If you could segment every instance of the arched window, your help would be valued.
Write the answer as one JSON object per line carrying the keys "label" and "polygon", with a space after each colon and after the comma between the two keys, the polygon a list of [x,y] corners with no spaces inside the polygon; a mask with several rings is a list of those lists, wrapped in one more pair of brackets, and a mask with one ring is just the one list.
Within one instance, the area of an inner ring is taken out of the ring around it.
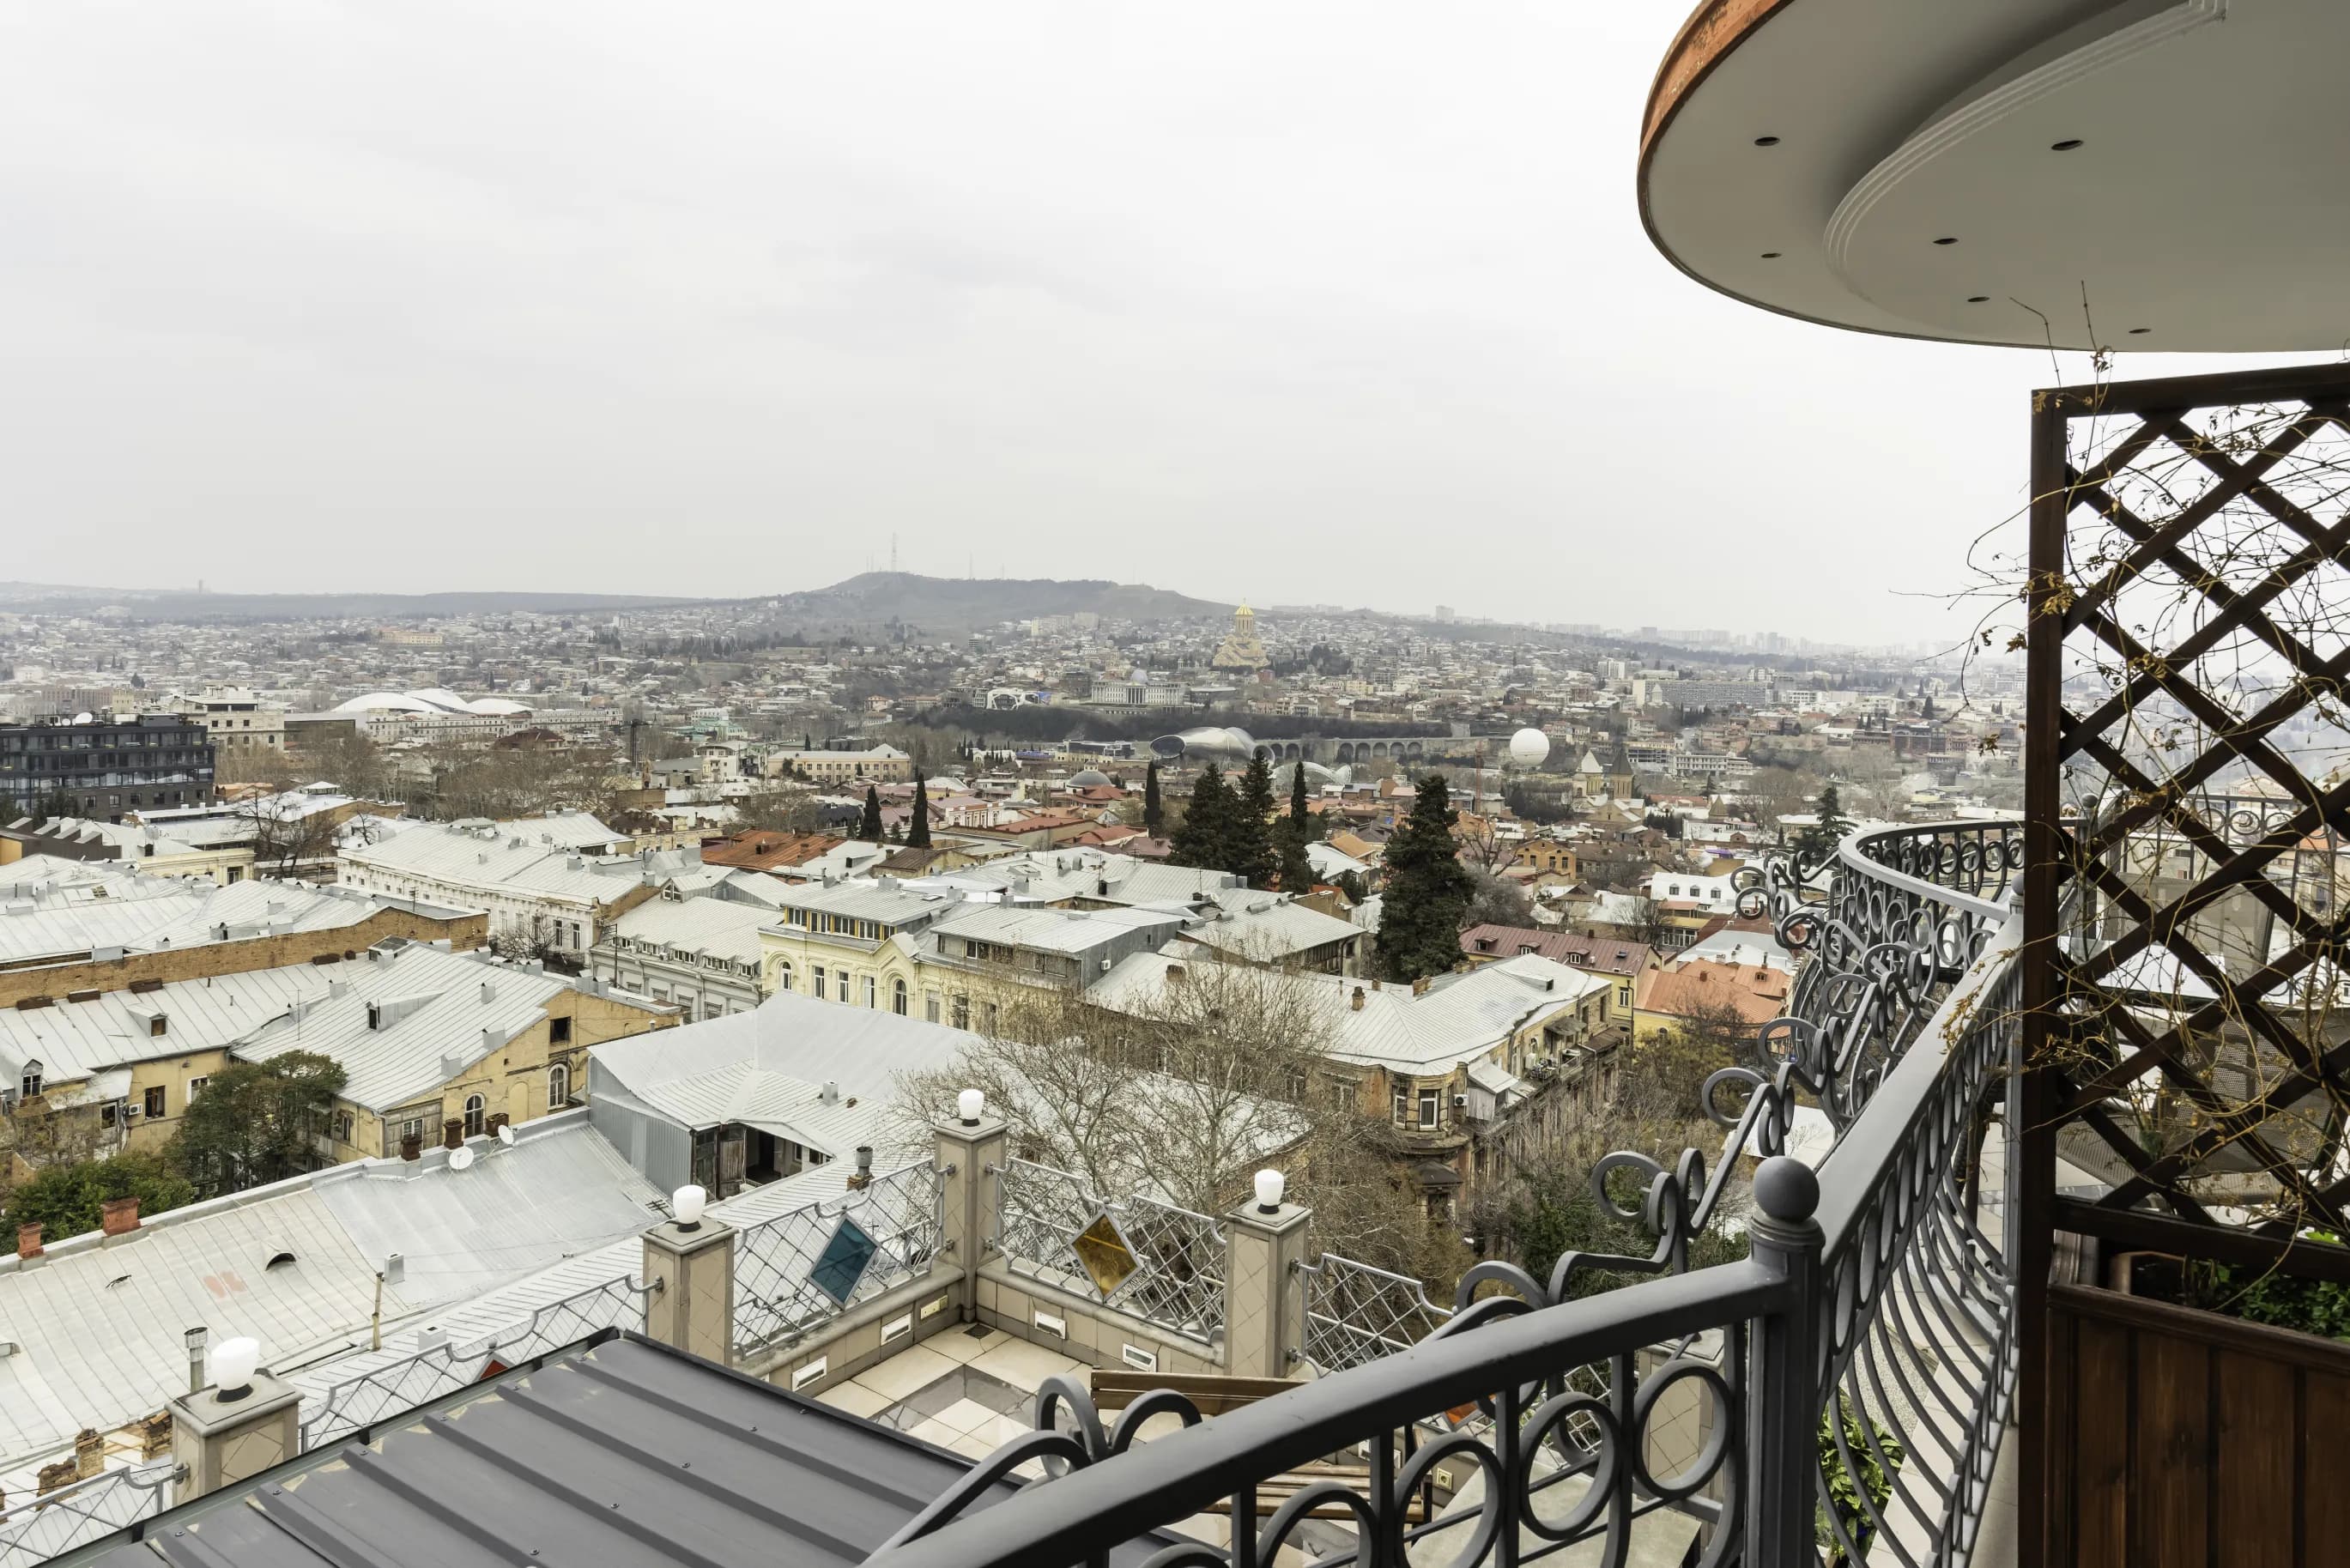
{"label": "arched window", "polygon": [[558,1063],[550,1066],[548,1073],[547,1092],[547,1102],[550,1112],[566,1106],[570,1100],[570,1070],[567,1064]]}
{"label": "arched window", "polygon": [[788,992],[794,989],[794,975],[791,964],[787,961],[777,963],[774,978],[774,990],[779,992]]}
{"label": "arched window", "polygon": [[25,1064],[20,1083],[20,1097],[25,1100],[39,1098],[43,1093],[43,1077],[42,1064],[36,1058]]}
{"label": "arched window", "polygon": [[464,1104],[463,1125],[463,1135],[469,1137],[480,1136],[484,1133],[485,1116],[485,1100],[480,1094],[469,1096]]}
{"label": "arched window", "polygon": [[909,990],[904,979],[900,977],[892,981],[892,1009],[897,1015],[905,1016],[909,1014]]}

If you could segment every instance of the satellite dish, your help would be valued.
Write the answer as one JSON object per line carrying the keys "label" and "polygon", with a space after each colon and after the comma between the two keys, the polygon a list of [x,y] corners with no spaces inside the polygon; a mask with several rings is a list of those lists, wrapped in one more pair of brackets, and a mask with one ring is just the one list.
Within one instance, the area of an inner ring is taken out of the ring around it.
{"label": "satellite dish", "polygon": [[515,1136],[511,1125],[502,1124],[496,1129],[497,1139],[503,1147],[512,1147],[515,1141]]}
{"label": "satellite dish", "polygon": [[448,1163],[451,1169],[462,1172],[471,1168],[475,1160],[474,1151],[468,1147],[460,1147],[451,1153]]}
{"label": "satellite dish", "polygon": [[1538,728],[1527,727],[1515,732],[1509,743],[1509,753],[1513,761],[1524,767],[1537,767],[1545,760],[1550,751],[1549,737]]}

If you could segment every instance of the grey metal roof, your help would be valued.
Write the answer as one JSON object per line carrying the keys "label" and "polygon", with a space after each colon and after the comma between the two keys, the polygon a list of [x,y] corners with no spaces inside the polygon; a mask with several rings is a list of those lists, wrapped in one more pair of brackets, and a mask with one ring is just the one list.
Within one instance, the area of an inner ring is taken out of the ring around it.
{"label": "grey metal roof", "polygon": [[[816,1568],[858,1563],[972,1467],[966,1458],[630,1334],[562,1354],[439,1400],[361,1444],[330,1447],[134,1527],[61,1562],[144,1568],[164,1563],[195,1568],[312,1568],[394,1561],[465,1568],[533,1561],[570,1565],[759,1563],[764,1568]],[[1111,1552],[1112,1563],[1137,1565],[1177,1539],[1154,1533]],[[974,1508],[1002,1501],[1018,1489],[1005,1480]]]}
{"label": "grey metal roof", "polygon": [[50,1459],[84,1426],[105,1431],[153,1410],[185,1386],[184,1329],[194,1324],[259,1338],[270,1366],[327,1368],[352,1348],[365,1355],[378,1267],[394,1251],[405,1257],[405,1279],[382,1293],[387,1344],[421,1314],[447,1324],[455,1304],[622,1242],[628,1258],[597,1276],[613,1278],[633,1265],[655,1192],[589,1125],[587,1112],[574,1109],[519,1127],[514,1146],[476,1138],[471,1169],[455,1171],[437,1147],[416,1161],[361,1160],[143,1219],[140,1231],[112,1240],[94,1232],[53,1242],[36,1265],[0,1257],[0,1322],[16,1352],[0,1359],[0,1465]]}

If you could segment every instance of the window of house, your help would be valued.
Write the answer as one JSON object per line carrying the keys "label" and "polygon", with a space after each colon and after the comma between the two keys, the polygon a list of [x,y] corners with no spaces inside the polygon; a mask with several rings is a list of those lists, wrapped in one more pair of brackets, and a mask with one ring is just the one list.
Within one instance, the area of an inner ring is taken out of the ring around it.
{"label": "window of house", "polygon": [[337,1110],[332,1116],[332,1135],[334,1141],[349,1146],[353,1141],[354,1121],[353,1114],[346,1110]]}
{"label": "window of house", "polygon": [[788,992],[794,989],[793,967],[787,961],[777,964],[775,973],[775,989],[779,992]]}
{"label": "window of house", "polygon": [[1399,1125],[1409,1125],[1410,1117],[1409,1090],[1399,1086],[1393,1093],[1392,1120]]}
{"label": "window of house", "polygon": [[952,1024],[959,1029],[968,1029],[970,1025],[970,1002],[967,994],[959,993],[953,998],[952,1010]]}
{"label": "window of house", "polygon": [[1434,1128],[1439,1125],[1440,1096],[1437,1090],[1422,1089],[1419,1096],[1419,1125],[1422,1129]]}
{"label": "window of house", "polygon": [[557,1016],[550,1019],[550,1043],[556,1044],[569,1044],[573,1037],[573,1019],[569,1016]]}
{"label": "window of house", "polygon": [[421,1142],[425,1136],[426,1119],[421,1116],[411,1116],[400,1121],[399,1125],[399,1138],[401,1143],[412,1138]]}
{"label": "window of house", "polygon": [[188,1080],[185,1091],[185,1099],[192,1103],[208,1084],[209,1080],[208,1076],[197,1076]]}
{"label": "window of house", "polygon": [[869,1009],[876,1008],[878,1004],[878,977],[868,974],[863,977],[863,1004]]}
{"label": "window of house", "polygon": [[850,972],[844,968],[836,971],[836,994],[837,1002],[845,1004],[850,1001]]}
{"label": "window of house", "polygon": [[813,966],[813,996],[819,1001],[825,999],[826,992],[827,971],[823,965]]}
{"label": "window of house", "polygon": [[464,1103],[463,1116],[463,1134],[468,1137],[479,1136],[484,1132],[485,1117],[485,1102],[484,1096],[478,1094],[468,1096]]}
{"label": "window of house", "polygon": [[570,1100],[570,1069],[567,1064],[557,1063],[549,1067],[547,1084],[547,1101],[550,1111],[568,1104]]}
{"label": "window of house", "polygon": [[928,991],[925,997],[926,1021],[935,1023],[941,1022],[941,1002],[940,994],[934,991]]}
{"label": "window of house", "polygon": [[905,980],[901,977],[892,980],[892,1010],[897,1015],[905,1016],[909,1013],[909,992]]}
{"label": "window of house", "polygon": [[167,1116],[167,1091],[162,1085],[150,1086],[143,1093],[143,1114],[149,1118],[159,1118]]}

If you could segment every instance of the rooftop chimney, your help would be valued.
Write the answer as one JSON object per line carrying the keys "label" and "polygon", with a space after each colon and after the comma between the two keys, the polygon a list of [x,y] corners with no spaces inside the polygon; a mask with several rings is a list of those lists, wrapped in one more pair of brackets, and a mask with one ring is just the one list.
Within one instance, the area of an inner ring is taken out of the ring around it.
{"label": "rooftop chimney", "polygon": [[1358,1012],[1364,1008],[1366,1001],[1366,993],[1363,986],[1357,985],[1353,988],[1351,998],[1351,1010]]}
{"label": "rooftop chimney", "polygon": [[1416,997],[1426,994],[1431,983],[1430,977],[1421,976],[1412,981],[1412,994]]}
{"label": "rooftop chimney", "polygon": [[40,1223],[27,1223],[17,1226],[17,1255],[21,1261],[39,1258],[44,1255],[43,1238],[44,1226]]}
{"label": "rooftop chimney", "polygon": [[140,1229],[140,1198],[133,1196],[104,1199],[101,1204],[101,1226],[103,1235],[109,1237],[134,1232]]}
{"label": "rooftop chimney", "polygon": [[841,1093],[837,1081],[827,1080],[821,1086],[819,1096],[820,1104],[828,1106],[838,1104],[841,1098]]}

